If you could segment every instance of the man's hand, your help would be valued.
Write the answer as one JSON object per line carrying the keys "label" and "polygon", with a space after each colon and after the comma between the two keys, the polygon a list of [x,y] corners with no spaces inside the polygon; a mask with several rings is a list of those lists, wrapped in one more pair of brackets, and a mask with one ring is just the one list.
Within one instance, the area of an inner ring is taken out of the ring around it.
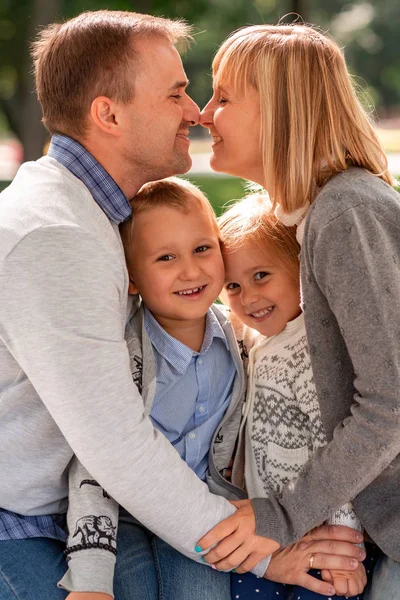
{"label": "man's hand", "polygon": [[364,565],[360,562],[356,570],[352,572],[339,570],[324,570],[320,572],[325,581],[330,582],[334,586],[336,595],[350,597],[355,596],[362,593],[367,583],[367,578]]}
{"label": "man's hand", "polygon": [[[365,559],[365,552],[354,544],[360,541],[360,533],[354,530],[343,526],[328,526],[324,525],[313,530],[296,543],[283,549],[278,550],[272,557],[264,577],[277,582],[300,586],[322,595],[331,596],[335,594],[335,589],[330,572],[334,570],[340,577],[350,577],[351,581],[357,581],[361,586],[362,578],[362,570],[359,561]],[[324,576],[325,581],[321,581],[308,574],[311,556],[313,568],[320,570]],[[356,589],[352,582],[351,590]],[[355,572],[354,580],[351,578]]]}
{"label": "man's hand", "polygon": [[66,600],[113,600],[112,596],[111,596],[107,594],[95,592],[72,592],[67,596]]}
{"label": "man's hand", "polygon": [[[255,516],[251,500],[231,502],[239,509],[233,515],[222,521],[198,541],[198,545],[204,550],[212,548],[203,558],[207,563],[215,565],[216,569],[225,571],[234,569],[238,572],[250,571],[255,565],[280,547],[278,543],[273,540],[255,534],[256,525]],[[236,568],[240,565],[240,569]]]}

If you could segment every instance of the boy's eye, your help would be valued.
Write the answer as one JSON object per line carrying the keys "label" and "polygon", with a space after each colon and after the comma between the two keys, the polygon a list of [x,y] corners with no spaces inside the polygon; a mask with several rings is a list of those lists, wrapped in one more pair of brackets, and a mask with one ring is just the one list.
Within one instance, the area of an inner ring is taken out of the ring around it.
{"label": "boy's eye", "polygon": [[158,258],[157,261],[162,261],[166,262],[171,260],[175,257],[174,256],[170,254],[165,254],[167,255],[163,255]]}
{"label": "boy's eye", "polygon": [[207,251],[210,247],[206,245],[204,245],[197,247],[194,251],[194,253],[201,253]]}
{"label": "boy's eye", "polygon": [[225,288],[229,291],[231,291],[239,288],[240,287],[238,283],[232,282],[233,283],[226,284]]}
{"label": "boy's eye", "polygon": [[270,274],[268,272],[264,272],[260,271],[262,272],[257,272],[254,277],[256,281],[264,278]]}

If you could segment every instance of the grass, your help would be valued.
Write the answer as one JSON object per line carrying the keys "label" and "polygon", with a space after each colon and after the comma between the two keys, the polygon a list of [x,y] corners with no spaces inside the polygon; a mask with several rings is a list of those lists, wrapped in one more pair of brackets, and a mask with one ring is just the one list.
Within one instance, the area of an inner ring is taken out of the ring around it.
{"label": "grass", "polygon": [[201,175],[197,174],[192,176],[186,176],[186,178],[199,187],[204,193],[210,201],[218,217],[222,213],[225,205],[233,200],[242,198],[246,191],[247,182],[238,178],[225,176],[207,175]]}

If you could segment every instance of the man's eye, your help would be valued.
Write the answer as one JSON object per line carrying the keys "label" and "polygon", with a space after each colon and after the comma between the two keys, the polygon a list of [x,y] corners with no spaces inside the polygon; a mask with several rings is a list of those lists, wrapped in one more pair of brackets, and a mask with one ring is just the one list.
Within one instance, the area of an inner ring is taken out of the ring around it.
{"label": "man's eye", "polygon": [[206,245],[202,245],[202,246],[197,247],[194,252],[197,253],[201,253],[207,251],[210,247]]}
{"label": "man's eye", "polygon": [[257,272],[254,277],[256,281],[264,278],[270,274],[267,272]]}
{"label": "man's eye", "polygon": [[165,255],[163,255],[158,258],[157,261],[161,261],[165,262],[170,261],[174,258],[173,255],[167,254]]}
{"label": "man's eye", "polygon": [[177,99],[178,99],[178,100],[182,98],[182,95],[178,94],[175,94],[171,96],[172,98]]}

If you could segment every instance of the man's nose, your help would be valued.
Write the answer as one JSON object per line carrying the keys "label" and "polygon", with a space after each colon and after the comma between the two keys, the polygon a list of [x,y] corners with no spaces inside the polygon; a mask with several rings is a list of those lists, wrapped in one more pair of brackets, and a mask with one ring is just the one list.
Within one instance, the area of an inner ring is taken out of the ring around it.
{"label": "man's nose", "polygon": [[195,102],[187,94],[184,110],[183,120],[191,126],[196,126],[199,122],[200,112],[199,108]]}

